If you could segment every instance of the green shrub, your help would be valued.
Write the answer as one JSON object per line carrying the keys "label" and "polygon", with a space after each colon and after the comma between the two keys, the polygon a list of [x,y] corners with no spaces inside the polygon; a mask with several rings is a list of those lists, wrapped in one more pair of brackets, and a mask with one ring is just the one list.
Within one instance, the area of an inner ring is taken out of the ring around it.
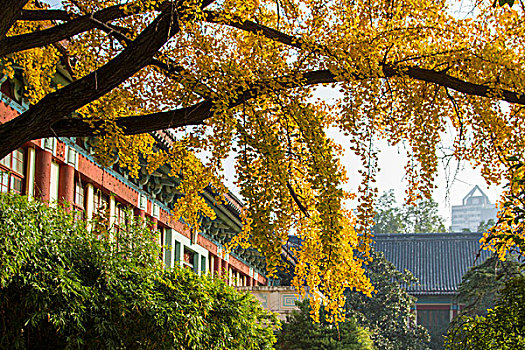
{"label": "green shrub", "polygon": [[0,194],[0,348],[15,349],[60,349],[64,348],[107,349],[270,349],[274,340],[273,331],[278,321],[258,304],[251,295],[241,294],[220,280],[214,280],[207,276],[199,276],[186,269],[163,270],[159,257],[160,253],[156,235],[139,222],[131,220],[116,235],[108,228],[107,221],[100,218],[87,224],[74,218],[60,207],[51,207],[13,194]]}
{"label": "green shrub", "polygon": [[288,317],[287,322],[282,324],[282,329],[278,337],[277,348],[281,350],[368,350],[374,349],[370,334],[366,329],[359,327],[354,319],[349,318],[344,322],[335,325],[326,321],[326,314],[322,308],[320,311],[320,318],[318,323],[314,322],[310,315],[310,305],[308,300],[301,302],[297,302],[300,311],[293,311],[292,315]]}

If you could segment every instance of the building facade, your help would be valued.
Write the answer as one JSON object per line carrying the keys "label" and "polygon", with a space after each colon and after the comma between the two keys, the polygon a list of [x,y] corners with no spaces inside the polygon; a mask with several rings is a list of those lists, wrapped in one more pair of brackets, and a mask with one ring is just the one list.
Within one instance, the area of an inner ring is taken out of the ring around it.
{"label": "building facade", "polygon": [[[116,227],[125,220],[130,211],[136,216],[150,220],[152,229],[159,232],[159,240],[163,247],[163,261],[167,268],[178,265],[193,269],[197,273],[208,273],[221,276],[234,286],[258,286],[267,284],[263,257],[254,249],[237,249],[225,255],[225,244],[241,229],[240,210],[242,203],[231,194],[226,196],[226,204],[215,205],[214,194],[211,190],[204,194],[204,198],[213,208],[218,216],[215,220],[203,219],[201,232],[192,234],[182,222],[174,220],[169,214],[177,195],[177,179],[169,176],[170,170],[167,165],[150,174],[143,168],[138,178],[131,178],[126,170],[121,168],[115,163],[111,168],[103,168],[97,164],[94,157],[93,138],[51,138],[30,141],[0,161],[0,192],[10,191],[53,203],[69,203],[80,219],[89,219],[102,210],[109,213],[110,224]],[[29,108],[16,92],[19,88],[15,79],[9,80],[0,76],[0,123],[8,122]],[[171,135],[162,131],[151,134],[162,144],[169,145]]]}
{"label": "building facade", "polygon": [[295,303],[304,300],[297,292],[293,286],[254,286],[252,287],[237,287],[237,290],[249,292],[254,295],[264,308],[277,314],[278,318],[282,321],[286,321],[287,317],[291,315],[293,311],[300,311],[299,307]]}
{"label": "building facade", "polygon": [[495,222],[497,218],[497,209],[495,205],[491,203],[487,195],[476,185],[464,198],[461,205],[452,206],[452,221],[450,231],[453,232],[460,232],[464,230],[469,230],[472,232],[478,231],[478,228],[481,223],[487,223],[491,218]]}

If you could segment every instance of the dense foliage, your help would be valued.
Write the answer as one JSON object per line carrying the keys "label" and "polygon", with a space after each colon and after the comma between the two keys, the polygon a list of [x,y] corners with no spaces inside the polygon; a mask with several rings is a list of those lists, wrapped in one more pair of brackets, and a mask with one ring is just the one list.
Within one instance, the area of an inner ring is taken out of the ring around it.
{"label": "dense foliage", "polygon": [[431,198],[423,198],[411,204],[404,203],[400,206],[397,206],[395,196],[393,190],[386,192],[379,198],[375,208],[376,214],[374,218],[375,223],[372,229],[372,233],[414,233],[437,232],[445,232],[444,220],[438,213],[438,204]]}
{"label": "dense foliage", "polygon": [[510,253],[518,262],[500,263],[502,267],[507,267],[504,276],[503,283],[493,281],[493,272],[487,275],[486,266],[470,271],[470,278],[465,280],[465,288],[471,287],[467,293],[463,292],[466,296],[483,301],[488,295],[489,299],[494,290],[483,291],[468,284],[477,283],[471,279],[476,278],[480,284],[484,282],[488,288],[498,287],[496,297],[495,306],[487,311],[485,316],[462,316],[457,319],[449,331],[447,341],[450,349],[473,349],[477,350],[494,349],[505,349],[516,350],[525,348],[525,272],[524,267],[525,245],[525,164],[522,159],[515,157],[507,158],[512,164],[509,170],[511,180],[505,192],[502,207],[498,214],[498,223],[484,234],[484,247],[495,252],[501,261],[505,262]]}
{"label": "dense foliage", "polygon": [[88,230],[84,222],[75,220],[60,207],[49,207],[37,201],[30,201],[15,195],[0,194],[0,348],[15,349],[60,349],[64,348],[111,349],[267,349],[272,347],[275,317],[269,314],[248,294],[241,294],[221,281],[198,275],[187,269],[162,270],[156,235],[139,222],[130,219],[124,228],[117,234],[103,222],[91,222],[92,231]]}
{"label": "dense foliage", "polygon": [[486,315],[488,309],[492,309],[495,305],[501,290],[507,281],[519,274],[521,264],[512,257],[508,257],[503,262],[496,256],[491,256],[482,263],[469,269],[462,278],[462,281],[458,289],[457,300],[459,304],[465,305],[458,316],[460,318],[464,315],[472,316],[477,315]]}
{"label": "dense foliage", "polygon": [[359,327],[354,319],[348,318],[337,326],[327,322],[324,311],[320,311],[320,318],[318,323],[313,322],[310,314],[311,308],[307,301],[297,302],[300,311],[293,311],[292,315],[287,317],[287,322],[283,323],[281,331],[278,336],[277,349],[282,350],[368,350],[374,349],[372,340],[370,338],[370,332],[362,327]]}
{"label": "dense foliage", "polygon": [[[0,158],[32,139],[60,136],[99,136],[97,144],[100,161],[108,165],[116,162],[137,176],[145,159],[149,173],[166,163],[181,180],[175,214],[197,231],[201,217],[215,214],[200,195],[210,183],[224,193],[220,179],[225,158],[235,156],[238,184],[247,208],[243,212],[244,230],[234,243],[249,244],[264,253],[270,273],[278,266],[280,249],[292,230],[303,239],[293,283],[298,289],[307,286],[313,293],[314,315],[324,302],[337,321],[344,305],[343,291],[350,287],[369,294],[373,291],[362,267],[371,239],[367,232],[373,218],[374,182],[378,167],[375,140],[386,139],[391,145],[406,149],[407,200],[414,202],[431,194],[438,165],[438,149],[445,150],[444,157],[475,162],[488,181],[499,182],[505,157],[525,149],[525,53],[524,2],[493,8],[493,0],[462,3],[469,15],[456,15],[457,2],[446,0],[328,0],[64,0],[62,8],[49,11],[37,0],[0,0],[0,65],[11,83],[20,83],[19,91],[31,107],[17,118],[0,125]],[[344,149],[356,154],[361,163],[345,165],[362,171],[357,192],[359,203],[356,218],[344,204],[351,195],[342,190],[348,177],[339,159]],[[147,132],[178,127],[177,140],[170,148],[159,147]],[[317,85],[332,84],[337,90],[331,103],[311,99]],[[454,138],[451,150],[439,147],[444,130],[451,130]],[[328,129],[347,136],[342,147],[326,135]],[[194,154],[207,155],[201,163]],[[55,79],[58,64],[62,80]]]}
{"label": "dense foliage", "polygon": [[415,315],[413,311],[415,304],[415,298],[409,295],[405,288],[412,283],[417,283],[417,279],[408,271],[402,272],[398,271],[392,263],[385,259],[383,253],[373,250],[371,254],[373,259],[367,266],[367,274],[371,280],[376,292],[371,298],[356,292],[347,292],[346,309],[349,317],[356,319],[359,324],[369,330],[376,349],[381,350],[419,350],[427,348],[430,339],[426,329],[416,323]]}
{"label": "dense foliage", "polygon": [[495,307],[489,310],[485,316],[468,316],[460,318],[449,332],[447,340],[450,349],[495,350],[520,350],[525,348],[525,276],[519,275],[507,281],[501,291]]}

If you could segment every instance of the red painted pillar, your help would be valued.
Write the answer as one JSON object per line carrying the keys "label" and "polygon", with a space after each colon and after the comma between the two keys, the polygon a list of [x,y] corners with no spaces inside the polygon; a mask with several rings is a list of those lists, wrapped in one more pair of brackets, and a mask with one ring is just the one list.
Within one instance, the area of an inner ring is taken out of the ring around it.
{"label": "red painted pillar", "polygon": [[221,268],[221,260],[219,256],[215,256],[214,254],[214,267],[213,265],[214,276],[219,276],[220,278]]}
{"label": "red painted pillar", "polygon": [[35,176],[35,198],[39,198],[45,201],[50,201],[50,183],[51,171],[52,155],[51,153],[41,149],[38,149],[36,153]]}
{"label": "red painted pillar", "polygon": [[229,265],[228,261],[224,260],[223,261],[223,268],[224,278],[227,284],[229,284]]}
{"label": "red painted pillar", "polygon": [[134,212],[135,216],[137,216],[141,218],[143,221],[145,218],[145,211],[141,209],[135,208]]}
{"label": "red painted pillar", "polygon": [[74,202],[75,184],[74,178],[75,170],[73,166],[66,164],[60,166],[59,181],[59,201],[66,205],[67,210],[69,210],[71,206]]}
{"label": "red painted pillar", "polygon": [[247,275],[246,277],[247,281],[247,286],[251,287],[252,285],[253,287],[253,282],[252,284],[253,278],[251,276]]}
{"label": "red painted pillar", "polygon": [[154,231],[156,231],[158,228],[158,219],[156,218],[152,218],[151,230]]}

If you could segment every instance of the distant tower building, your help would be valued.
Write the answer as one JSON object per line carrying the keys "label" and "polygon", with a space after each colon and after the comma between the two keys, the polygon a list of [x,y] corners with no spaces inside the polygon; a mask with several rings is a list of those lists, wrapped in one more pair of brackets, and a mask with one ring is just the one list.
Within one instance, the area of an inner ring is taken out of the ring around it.
{"label": "distant tower building", "polygon": [[497,209],[495,205],[490,202],[488,196],[476,185],[463,199],[462,205],[452,206],[452,223],[450,231],[453,232],[460,232],[466,229],[468,229],[473,232],[477,231],[478,227],[481,222],[486,222],[491,219],[496,220]]}

